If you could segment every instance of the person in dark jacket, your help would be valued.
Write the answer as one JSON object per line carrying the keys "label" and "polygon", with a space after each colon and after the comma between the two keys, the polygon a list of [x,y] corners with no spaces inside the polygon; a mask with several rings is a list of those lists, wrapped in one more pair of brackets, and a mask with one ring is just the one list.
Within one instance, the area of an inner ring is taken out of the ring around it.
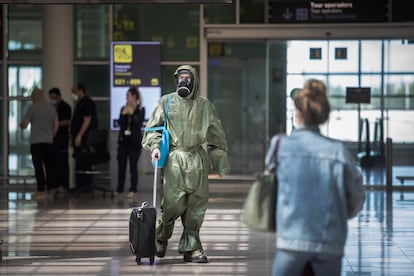
{"label": "person in dark jacket", "polygon": [[[74,149],[74,155],[76,162],[76,171],[88,171],[92,170],[92,162],[87,158],[83,157],[89,153],[89,149],[87,144],[88,136],[91,130],[98,128],[98,124],[96,108],[94,101],[86,94],[86,89],[84,85],[79,82],[72,87],[72,96],[76,103],[71,123],[71,137]],[[76,186],[75,191],[81,191],[92,192],[93,188],[92,180],[92,176],[87,174],[82,174],[76,173]]]}
{"label": "person in dark jacket", "polygon": [[62,99],[61,93],[59,88],[55,87],[51,89],[50,88],[49,93],[50,103],[56,107],[58,118],[58,129],[53,142],[55,147],[56,153],[56,171],[59,176],[58,191],[63,193],[69,191],[69,163],[68,158],[69,136],[69,130],[71,122],[71,117],[72,111],[71,107],[67,102]]}
{"label": "person in dark jacket", "polygon": [[127,163],[129,158],[130,180],[130,184],[128,196],[128,199],[134,199],[137,192],[138,176],[138,161],[141,153],[142,145],[141,146],[142,136],[141,130],[145,116],[145,109],[142,105],[141,97],[138,88],[134,87],[130,87],[127,92],[126,97],[127,102],[126,105],[122,107],[118,121],[120,128],[118,140],[118,153],[117,157],[118,163],[118,183],[116,193],[117,198],[123,195],[125,182]]}

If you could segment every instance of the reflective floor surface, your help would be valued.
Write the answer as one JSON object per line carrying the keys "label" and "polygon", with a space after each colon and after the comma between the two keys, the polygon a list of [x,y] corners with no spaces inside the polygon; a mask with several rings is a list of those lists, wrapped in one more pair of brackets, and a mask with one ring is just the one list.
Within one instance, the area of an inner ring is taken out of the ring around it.
{"label": "reflective floor surface", "polygon": [[[250,185],[248,181],[212,182],[210,186],[211,198],[201,233],[201,238],[210,262],[206,264],[183,263],[182,256],[177,253],[177,244],[182,228],[178,220],[173,235],[170,241],[166,257],[162,259],[155,258],[155,265],[149,265],[149,260],[144,258],[141,265],[137,265],[128,245],[129,208],[144,200],[152,201],[151,189],[152,181],[144,177],[140,179],[138,198],[135,202],[125,200],[115,200],[98,192],[93,199],[86,196],[53,198],[33,199],[28,191],[2,191],[0,201],[0,239],[4,240],[2,247],[3,258],[0,268],[0,275],[103,275],[270,275],[274,254],[275,241],[274,234],[267,234],[250,231],[240,220],[241,209],[245,195]],[[349,221],[349,234],[343,261],[342,275],[389,275],[410,276],[414,275],[414,193],[408,192],[395,192],[388,195],[382,191],[368,190],[364,210],[355,218]]]}

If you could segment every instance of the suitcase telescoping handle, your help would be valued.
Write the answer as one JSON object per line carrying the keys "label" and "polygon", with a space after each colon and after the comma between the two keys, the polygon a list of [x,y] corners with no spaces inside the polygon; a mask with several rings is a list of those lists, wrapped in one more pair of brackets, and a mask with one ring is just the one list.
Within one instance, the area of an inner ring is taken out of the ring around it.
{"label": "suitcase telescoping handle", "polygon": [[157,190],[157,183],[158,167],[158,160],[156,159],[152,162],[154,162],[154,174],[153,191],[153,205],[156,209]]}

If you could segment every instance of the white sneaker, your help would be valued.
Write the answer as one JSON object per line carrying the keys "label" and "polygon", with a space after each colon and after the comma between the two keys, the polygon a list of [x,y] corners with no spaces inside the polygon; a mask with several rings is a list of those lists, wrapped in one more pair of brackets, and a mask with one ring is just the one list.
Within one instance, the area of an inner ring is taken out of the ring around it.
{"label": "white sneaker", "polygon": [[136,195],[136,193],[134,192],[129,192],[127,196],[128,199],[135,199]]}

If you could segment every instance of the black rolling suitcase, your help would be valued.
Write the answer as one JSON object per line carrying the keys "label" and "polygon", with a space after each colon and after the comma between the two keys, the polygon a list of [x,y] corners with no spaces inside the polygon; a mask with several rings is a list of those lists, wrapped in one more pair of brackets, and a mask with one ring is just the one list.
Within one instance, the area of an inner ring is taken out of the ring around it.
{"label": "black rolling suitcase", "polygon": [[156,208],[156,200],[157,178],[157,173],[158,169],[156,164],[154,172],[153,197],[153,206],[150,206],[147,202],[143,202],[141,206],[132,208],[129,223],[129,244],[131,252],[136,255],[136,261],[138,265],[141,263],[141,258],[149,258],[151,266],[154,262],[156,248],[155,239]]}

